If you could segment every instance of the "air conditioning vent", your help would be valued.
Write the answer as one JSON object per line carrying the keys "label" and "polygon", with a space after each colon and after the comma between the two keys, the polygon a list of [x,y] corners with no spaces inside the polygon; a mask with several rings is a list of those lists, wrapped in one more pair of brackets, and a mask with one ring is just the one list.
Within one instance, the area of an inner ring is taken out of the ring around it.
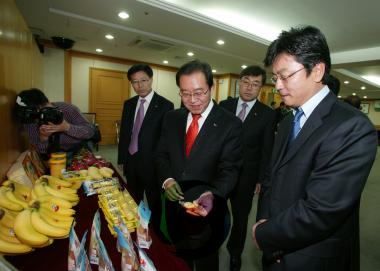
{"label": "air conditioning vent", "polygon": [[160,51],[164,51],[169,49],[175,46],[175,45],[170,43],[158,40],[150,39],[146,41],[145,41],[138,45],[138,48],[151,50]]}

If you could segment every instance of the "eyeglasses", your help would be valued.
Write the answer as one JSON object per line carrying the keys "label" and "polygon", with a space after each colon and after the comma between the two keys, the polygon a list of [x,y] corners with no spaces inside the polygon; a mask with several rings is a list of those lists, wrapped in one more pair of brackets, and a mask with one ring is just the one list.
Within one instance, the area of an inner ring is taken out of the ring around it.
{"label": "eyeglasses", "polygon": [[292,73],[287,76],[284,76],[280,74],[278,75],[274,74],[271,78],[271,81],[275,84],[276,84],[279,78],[282,82],[286,83],[289,78],[290,78],[300,71],[305,69],[305,67],[302,68]]}
{"label": "eyeglasses", "polygon": [[137,85],[137,84],[141,85],[145,85],[151,80],[149,79],[143,79],[139,80],[132,80],[131,83],[133,85]]}
{"label": "eyeglasses", "polygon": [[251,87],[257,89],[255,88],[260,88],[262,85],[261,84],[257,82],[253,82],[247,79],[241,79],[240,81],[245,88],[247,88],[251,86]]}
{"label": "eyeglasses", "polygon": [[199,90],[199,91],[192,92],[194,93],[188,92],[184,92],[180,91],[179,93],[179,97],[180,96],[184,99],[190,99],[192,97],[195,99],[199,99],[208,92],[209,89],[204,90],[206,91]]}

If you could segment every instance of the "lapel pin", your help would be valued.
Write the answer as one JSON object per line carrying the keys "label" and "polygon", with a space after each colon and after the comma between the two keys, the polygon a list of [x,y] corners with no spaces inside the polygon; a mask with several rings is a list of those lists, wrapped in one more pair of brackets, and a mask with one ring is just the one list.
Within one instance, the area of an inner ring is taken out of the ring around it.
{"label": "lapel pin", "polygon": [[215,127],[217,127],[219,126],[215,123],[213,123],[214,128]]}

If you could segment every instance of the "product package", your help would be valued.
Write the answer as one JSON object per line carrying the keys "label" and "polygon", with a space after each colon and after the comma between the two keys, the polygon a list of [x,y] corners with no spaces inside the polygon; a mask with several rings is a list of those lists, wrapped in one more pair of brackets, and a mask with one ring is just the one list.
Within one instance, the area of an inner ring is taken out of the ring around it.
{"label": "product package", "polygon": [[117,244],[117,248],[120,253],[122,253],[121,261],[121,265],[122,271],[135,271],[139,270],[139,262],[136,253],[135,254],[133,243],[130,237],[130,235],[126,226],[122,224],[123,230],[119,229],[118,227],[114,226],[114,229],[117,234],[118,241]]}
{"label": "product package", "polygon": [[139,222],[137,228],[137,234],[138,246],[141,248],[149,248],[152,242],[152,240],[149,231],[149,223],[151,215],[151,211],[149,209],[142,200],[138,206],[138,210]]}
{"label": "product package", "polygon": [[99,263],[99,256],[98,258],[99,252],[99,246],[97,242],[100,237],[101,226],[100,215],[99,210],[97,210],[94,216],[92,225],[91,230],[91,235],[89,248],[90,256],[89,254],[90,259],[90,263],[98,265]]}

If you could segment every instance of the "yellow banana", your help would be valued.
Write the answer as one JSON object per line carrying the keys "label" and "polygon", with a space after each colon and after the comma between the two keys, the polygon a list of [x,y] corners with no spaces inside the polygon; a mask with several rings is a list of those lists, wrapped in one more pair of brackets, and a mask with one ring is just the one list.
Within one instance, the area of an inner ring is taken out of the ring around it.
{"label": "yellow banana", "polygon": [[34,228],[40,233],[53,238],[62,238],[67,236],[69,232],[70,229],[65,229],[57,227],[55,227],[52,225],[48,223],[40,217],[39,213],[37,210],[33,210],[31,214],[31,223]]}
{"label": "yellow banana", "polygon": [[72,183],[72,186],[69,188],[77,190],[81,187],[83,181],[81,180],[76,180],[78,181],[74,181],[70,182]]}
{"label": "yellow banana", "polygon": [[46,212],[41,212],[40,210],[38,211],[41,218],[51,225],[55,227],[61,228],[63,229],[70,230],[72,224],[74,220],[74,217],[69,217],[70,220],[67,221],[61,220],[55,217],[54,218],[48,215],[46,215]]}
{"label": "yellow banana", "polygon": [[0,253],[9,254],[21,254],[30,252],[34,249],[33,248],[25,244],[18,244],[10,242],[8,242],[0,238]]}
{"label": "yellow banana", "polygon": [[9,190],[5,192],[5,195],[9,200],[22,206],[24,209],[28,207],[28,206],[27,202],[24,201],[17,198],[16,197],[13,191]]}
{"label": "yellow banana", "polygon": [[21,242],[17,239],[15,235],[11,236],[13,235],[8,234],[0,233],[0,239],[1,239],[8,242],[16,244],[20,244]]}
{"label": "yellow banana", "polygon": [[47,216],[53,219],[55,219],[61,221],[72,221],[72,216],[70,216],[59,214],[56,213],[51,210],[44,207],[40,207],[39,211],[40,213],[43,217]]}
{"label": "yellow banana", "polygon": [[41,245],[38,245],[32,246],[37,248],[41,248],[51,245],[54,241],[54,239],[53,238],[49,238],[47,242]]}
{"label": "yellow banana", "polygon": [[89,176],[94,179],[97,180],[103,179],[103,177],[100,173],[98,168],[92,166],[88,168],[88,176]]}
{"label": "yellow banana", "polygon": [[40,204],[40,208],[42,207],[48,209],[54,213],[61,215],[67,216],[71,216],[75,214],[75,210],[68,208],[64,208],[57,205],[53,203],[47,202],[41,202]]}
{"label": "yellow banana", "polygon": [[101,167],[99,170],[99,172],[102,176],[107,177],[112,177],[112,176],[114,172],[111,168],[105,167]]}
{"label": "yellow banana", "polygon": [[46,179],[48,181],[49,185],[53,185],[65,187],[71,187],[71,183],[69,182],[56,177],[47,175],[44,175],[39,178],[41,179]]}
{"label": "yellow banana", "polygon": [[14,226],[13,228],[17,238],[23,243],[28,245],[31,246],[39,247],[44,245],[48,243],[49,239],[50,238],[45,235],[40,233],[35,229],[31,223],[31,218],[32,210],[30,209],[25,209],[17,215],[14,222]]}
{"label": "yellow banana", "polygon": [[6,208],[10,210],[16,211],[20,211],[23,210],[23,206],[10,200],[8,198],[6,195],[6,193],[8,189],[5,187],[0,187],[0,207],[2,207]]}
{"label": "yellow banana", "polygon": [[45,186],[46,185],[43,185],[40,181],[39,183],[35,183],[33,190],[35,194],[37,197],[37,198],[42,196],[50,194],[46,191]]}
{"label": "yellow banana", "polygon": [[30,200],[32,188],[23,184],[17,182],[12,180],[7,180],[2,183],[4,187],[5,186],[11,188],[17,198],[24,201],[28,202]]}
{"label": "yellow banana", "polygon": [[66,193],[69,194],[77,194],[77,193],[76,189],[69,188],[55,185],[56,184],[49,184],[50,187],[60,192]]}
{"label": "yellow banana", "polygon": [[38,198],[38,201],[42,203],[43,202],[49,202],[57,205],[64,208],[71,208],[73,207],[73,203],[64,199],[52,196],[53,195],[47,195]]}
{"label": "yellow banana", "polygon": [[14,224],[14,222],[15,218],[5,210],[0,208],[0,224],[1,224],[6,227],[11,228],[13,228]]}
{"label": "yellow banana", "polygon": [[69,201],[77,201],[79,200],[79,196],[76,194],[71,194],[58,191],[47,185],[44,186],[44,187],[46,191],[47,192],[52,195],[56,197],[62,198]]}

